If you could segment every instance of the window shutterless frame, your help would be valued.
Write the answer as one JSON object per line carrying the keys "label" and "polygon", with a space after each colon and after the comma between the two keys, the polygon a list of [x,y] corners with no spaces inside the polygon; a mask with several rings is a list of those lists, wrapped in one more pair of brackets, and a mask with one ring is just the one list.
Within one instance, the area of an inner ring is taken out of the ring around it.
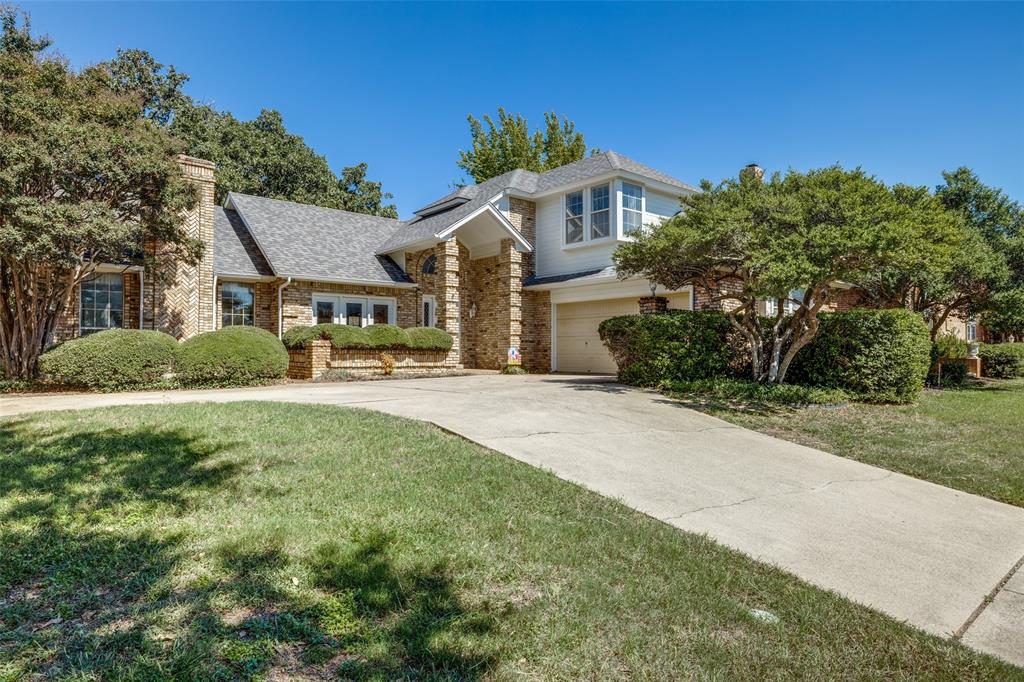
{"label": "window shutterless frame", "polygon": [[623,181],[621,185],[621,193],[622,231],[623,235],[627,235],[640,228],[643,224],[644,204],[644,189],[642,185]]}
{"label": "window shutterless frame", "polygon": [[312,313],[314,324],[330,322],[364,327],[373,324],[396,324],[396,299],[388,297],[351,296],[315,293],[312,297]]}
{"label": "window shutterless frame", "polygon": [[106,329],[123,328],[123,309],[124,303],[123,278],[120,273],[100,273],[80,283],[79,320],[79,334],[84,335]]}

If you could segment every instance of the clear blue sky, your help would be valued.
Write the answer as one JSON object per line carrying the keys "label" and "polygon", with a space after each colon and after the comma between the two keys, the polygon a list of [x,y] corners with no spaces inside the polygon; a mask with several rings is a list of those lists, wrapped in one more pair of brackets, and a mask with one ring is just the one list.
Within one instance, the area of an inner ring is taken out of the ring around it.
{"label": "clear blue sky", "polygon": [[493,112],[500,104],[538,124],[548,109],[570,116],[591,146],[613,149],[692,183],[734,175],[741,166],[754,161],[769,169],[804,169],[835,163],[863,167],[886,181],[935,185],[942,170],[967,165],[1018,200],[1024,200],[1024,3],[639,4],[618,2],[606,4],[87,4],[21,3],[32,14],[35,31],[49,33],[62,53],[78,66],[110,58],[118,47],[142,49],[190,74],[189,94],[248,120],[265,107],[281,110],[289,130],[301,135],[337,169],[362,161],[395,197],[402,217],[445,192],[462,175],[455,164],[458,150],[468,145],[466,115]]}

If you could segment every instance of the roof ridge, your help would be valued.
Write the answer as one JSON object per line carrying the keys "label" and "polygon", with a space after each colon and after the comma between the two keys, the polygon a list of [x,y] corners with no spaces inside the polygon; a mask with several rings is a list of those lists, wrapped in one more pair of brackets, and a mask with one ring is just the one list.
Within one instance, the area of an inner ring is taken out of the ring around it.
{"label": "roof ridge", "polygon": [[233,191],[229,191],[228,196],[237,196],[289,204],[296,206],[319,209],[329,211],[350,215],[374,219],[389,221],[405,225],[408,222],[400,219],[353,211],[323,206],[317,204],[305,203],[285,199],[281,199],[256,195]]}

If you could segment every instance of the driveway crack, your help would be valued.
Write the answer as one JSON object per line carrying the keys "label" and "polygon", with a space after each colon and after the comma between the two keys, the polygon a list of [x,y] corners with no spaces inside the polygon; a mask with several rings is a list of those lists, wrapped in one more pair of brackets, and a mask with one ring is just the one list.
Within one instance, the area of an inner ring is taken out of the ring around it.
{"label": "driveway crack", "polygon": [[[974,610],[967,619],[952,635],[952,639],[956,641],[960,641],[972,625],[982,614],[985,610],[996,598],[1000,592],[1004,590],[1005,586],[1013,576],[1024,564],[1024,556],[1022,556],[996,584],[990,592],[984,596],[981,602]],[[1005,590],[1018,594],[1015,590]]]}

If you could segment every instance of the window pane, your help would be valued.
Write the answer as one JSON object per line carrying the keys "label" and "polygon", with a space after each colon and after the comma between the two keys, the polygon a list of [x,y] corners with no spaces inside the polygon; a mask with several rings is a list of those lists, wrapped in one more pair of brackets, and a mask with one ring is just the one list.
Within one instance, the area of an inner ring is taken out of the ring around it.
{"label": "window pane", "polygon": [[643,189],[641,186],[628,183],[623,183],[622,188],[623,204],[623,208],[638,211],[642,211],[642,205]]}
{"label": "window pane", "polygon": [[424,326],[431,326],[430,301],[423,301],[423,311],[422,322]]}
{"label": "window pane", "polygon": [[593,213],[591,217],[591,238],[596,239],[609,236],[610,232],[609,211],[604,209],[604,211]]}
{"label": "window pane", "polygon": [[581,216],[583,213],[583,192],[579,191],[566,195],[566,210],[567,218],[571,218],[577,216]]}
{"label": "window pane", "polygon": [[241,325],[253,325],[253,292],[252,287],[234,283],[223,283],[221,292],[222,326]]}
{"label": "window pane", "polygon": [[317,324],[320,324],[333,322],[334,318],[334,303],[327,301],[317,301],[316,306],[316,320]]}
{"label": "window pane", "polygon": [[591,189],[592,211],[600,211],[609,208],[609,190],[608,186],[600,186]]}
{"label": "window pane", "polygon": [[363,319],[363,307],[361,303],[346,302],[345,306],[346,314],[346,324],[354,326],[362,326]]}
{"label": "window pane", "polygon": [[568,219],[566,225],[566,243],[575,243],[583,240],[583,221],[582,217]]}
{"label": "window pane", "polygon": [[623,229],[625,233],[629,233],[641,227],[642,223],[642,214],[636,211],[627,211],[623,211]]}
{"label": "window pane", "polygon": [[387,324],[389,320],[389,306],[385,304],[374,303],[372,307],[372,316],[373,324]]}

